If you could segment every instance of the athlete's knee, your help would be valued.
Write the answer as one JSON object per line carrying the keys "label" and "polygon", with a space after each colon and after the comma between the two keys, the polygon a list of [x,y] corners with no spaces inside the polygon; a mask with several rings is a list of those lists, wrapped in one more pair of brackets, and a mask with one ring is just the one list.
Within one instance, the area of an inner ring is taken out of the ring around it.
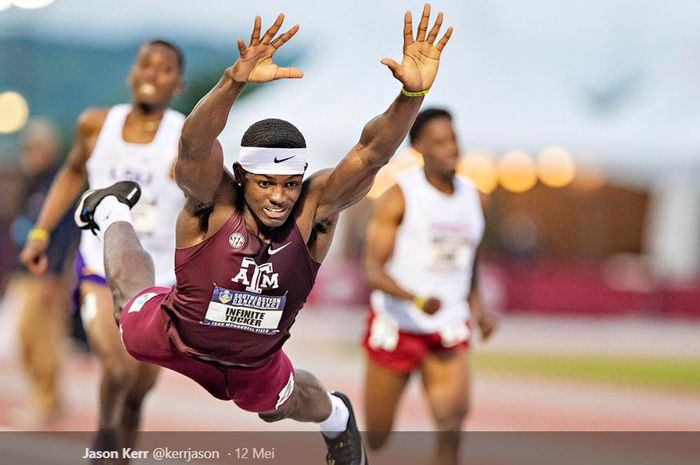
{"label": "athlete's knee", "polygon": [[136,407],[139,407],[148,393],[152,390],[156,383],[160,369],[156,366],[143,363],[138,364],[136,379],[130,387],[125,402],[130,403]]}
{"label": "athlete's knee", "polygon": [[298,406],[294,395],[273,411],[267,412],[258,413],[259,418],[268,423],[276,422],[293,416],[297,410]]}
{"label": "athlete's knee", "polygon": [[447,403],[441,408],[436,409],[435,414],[435,419],[438,430],[443,431],[456,431],[460,430],[469,413],[469,407],[467,402],[459,402],[451,404]]}
{"label": "athlete's knee", "polygon": [[114,388],[125,389],[132,385],[136,382],[138,375],[138,371],[134,365],[115,358],[113,359],[103,361],[103,380]]}

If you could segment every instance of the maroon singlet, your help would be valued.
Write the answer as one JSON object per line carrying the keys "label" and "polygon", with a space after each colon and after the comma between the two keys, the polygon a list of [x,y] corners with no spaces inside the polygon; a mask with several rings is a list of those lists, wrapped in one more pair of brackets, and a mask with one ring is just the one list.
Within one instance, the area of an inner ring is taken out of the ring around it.
{"label": "maroon singlet", "polygon": [[311,257],[293,218],[274,231],[269,244],[248,230],[241,212],[235,211],[219,231],[201,243],[191,247],[176,250],[175,259],[176,285],[165,300],[163,307],[170,320],[167,335],[178,350],[201,359],[258,367],[272,356],[290,336],[289,331],[312,289],[320,264]]}

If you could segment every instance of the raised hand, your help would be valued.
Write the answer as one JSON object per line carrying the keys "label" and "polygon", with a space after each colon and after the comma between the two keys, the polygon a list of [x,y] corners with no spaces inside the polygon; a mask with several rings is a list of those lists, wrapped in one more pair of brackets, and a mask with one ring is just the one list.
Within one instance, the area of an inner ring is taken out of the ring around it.
{"label": "raised hand", "polygon": [[255,16],[254,26],[249,45],[247,47],[243,40],[239,38],[237,44],[240,56],[231,69],[231,75],[234,80],[240,82],[261,83],[279,79],[302,78],[304,73],[298,68],[280,67],[273,62],[272,57],[280,47],[292,38],[299,29],[299,25],[295,25],[286,32],[275,38],[284,21],[284,14],[279,14],[275,22],[265,33],[262,38],[260,37],[261,29],[261,16]]}
{"label": "raised hand", "polygon": [[425,4],[415,40],[413,34],[412,16],[410,11],[406,11],[404,18],[404,31],[403,58],[400,64],[389,58],[382,59],[381,63],[387,66],[395,77],[402,83],[405,90],[411,92],[418,92],[430,89],[436,76],[442,51],[452,35],[453,28],[449,27],[440,40],[435,43],[443,22],[443,13],[439,12],[432,28],[428,31],[430,15],[430,4]]}

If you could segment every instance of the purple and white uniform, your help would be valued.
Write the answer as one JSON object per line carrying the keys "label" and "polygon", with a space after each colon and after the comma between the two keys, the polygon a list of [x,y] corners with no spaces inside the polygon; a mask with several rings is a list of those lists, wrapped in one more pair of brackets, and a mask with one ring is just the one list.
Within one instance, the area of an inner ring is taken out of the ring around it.
{"label": "purple and white uniform", "polygon": [[[177,217],[184,204],[184,197],[171,175],[172,166],[177,156],[180,135],[185,116],[171,109],[167,109],[152,142],[145,144],[128,143],[123,138],[123,130],[126,118],[131,109],[130,104],[119,104],[109,110],[97,139],[95,147],[87,163],[88,181],[90,189],[104,188],[118,181],[127,180],[138,182],[142,190],[141,199],[132,211],[133,225],[145,250],[150,254],[154,262],[157,285],[170,286],[175,282],[173,267],[173,255],[175,247],[175,225]],[[84,231],[81,236],[80,253],[82,260],[79,276],[83,280],[87,275],[104,279],[103,243],[89,231]]]}

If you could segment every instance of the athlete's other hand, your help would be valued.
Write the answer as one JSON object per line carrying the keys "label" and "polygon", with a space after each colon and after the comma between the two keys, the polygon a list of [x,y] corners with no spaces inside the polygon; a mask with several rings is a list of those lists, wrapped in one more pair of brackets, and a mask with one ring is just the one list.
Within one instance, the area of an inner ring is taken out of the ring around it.
{"label": "athlete's other hand", "polygon": [[482,341],[487,341],[491,336],[498,326],[499,322],[498,318],[495,314],[488,312],[483,312],[477,319],[477,323],[479,327],[480,332]]}
{"label": "athlete's other hand", "polygon": [[395,77],[402,83],[405,90],[414,92],[427,90],[431,88],[436,76],[442,51],[452,35],[453,28],[449,27],[440,40],[436,44],[435,42],[443,22],[443,13],[439,12],[432,28],[428,31],[430,15],[430,4],[425,3],[418,27],[417,34],[414,40],[412,25],[412,16],[410,11],[406,11],[404,18],[404,27],[403,32],[404,38],[402,62],[400,64],[389,58],[382,59],[381,63],[387,66]]}
{"label": "athlete's other hand", "polygon": [[243,40],[239,38],[237,44],[240,56],[231,68],[231,76],[234,81],[240,82],[261,83],[279,79],[302,78],[304,74],[300,68],[280,67],[273,62],[272,58],[279,48],[294,36],[299,29],[299,24],[295,25],[286,32],[275,38],[284,21],[284,14],[280,13],[275,22],[265,33],[261,39],[261,17],[256,15],[250,43],[246,46]]}
{"label": "athlete's other hand", "polygon": [[441,300],[431,297],[425,300],[422,306],[422,310],[427,314],[432,315],[436,313],[440,310],[441,306]]}
{"label": "athlete's other hand", "polygon": [[26,268],[29,272],[35,275],[39,275],[45,272],[48,266],[48,259],[46,253],[48,245],[48,240],[40,239],[30,239],[25,245],[20,254],[20,261]]}

